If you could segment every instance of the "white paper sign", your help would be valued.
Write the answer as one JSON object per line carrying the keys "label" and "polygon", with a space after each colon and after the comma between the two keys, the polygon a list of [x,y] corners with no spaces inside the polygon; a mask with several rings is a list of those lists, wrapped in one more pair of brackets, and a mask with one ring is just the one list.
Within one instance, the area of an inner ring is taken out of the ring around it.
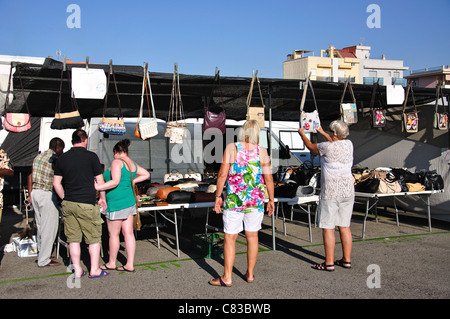
{"label": "white paper sign", "polygon": [[386,85],[386,87],[387,105],[399,105],[403,104],[405,98],[405,94],[404,89],[401,85]]}
{"label": "white paper sign", "polygon": [[106,92],[106,76],[104,70],[100,69],[90,69],[86,70],[86,68],[72,68],[72,94],[75,98],[80,99],[104,99]]}

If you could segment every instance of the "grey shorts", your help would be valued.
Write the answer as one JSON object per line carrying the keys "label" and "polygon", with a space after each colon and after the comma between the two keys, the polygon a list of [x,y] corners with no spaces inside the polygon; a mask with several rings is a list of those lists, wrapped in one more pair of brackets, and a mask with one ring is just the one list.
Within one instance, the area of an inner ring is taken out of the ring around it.
{"label": "grey shorts", "polygon": [[133,206],[123,209],[117,211],[109,212],[104,212],[105,216],[110,220],[122,220],[129,219],[127,218],[131,215],[135,215],[137,214],[136,205],[133,205]]}
{"label": "grey shorts", "polygon": [[354,201],[354,197],[348,197],[350,198],[333,199],[325,200],[321,199],[319,202],[318,217],[319,223],[319,227],[325,229],[334,229],[336,226],[341,227],[350,227],[350,225],[353,209]]}

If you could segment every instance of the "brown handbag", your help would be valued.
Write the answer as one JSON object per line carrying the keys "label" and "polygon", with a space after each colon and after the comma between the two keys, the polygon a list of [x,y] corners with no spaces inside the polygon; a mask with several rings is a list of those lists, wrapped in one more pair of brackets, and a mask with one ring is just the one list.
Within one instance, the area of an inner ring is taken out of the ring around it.
{"label": "brown handbag", "polygon": [[177,191],[181,189],[178,187],[166,187],[158,190],[156,194],[156,197],[163,200],[166,200],[169,193],[173,191]]}

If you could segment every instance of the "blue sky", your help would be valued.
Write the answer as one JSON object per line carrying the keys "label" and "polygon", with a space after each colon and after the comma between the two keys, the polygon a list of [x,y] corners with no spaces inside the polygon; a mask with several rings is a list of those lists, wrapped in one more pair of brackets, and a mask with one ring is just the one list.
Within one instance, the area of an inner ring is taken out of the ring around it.
{"label": "blue sky", "polygon": [[[145,61],[149,63],[150,71],[172,73],[174,62],[179,64],[179,72],[186,74],[213,75],[215,67],[219,68],[222,76],[235,76],[250,77],[253,69],[257,69],[260,77],[282,78],[282,64],[288,54],[298,49],[313,50],[316,56],[330,45],[341,48],[362,43],[371,47],[371,58],[380,58],[383,53],[387,59],[402,60],[410,70],[450,64],[450,26],[449,22],[450,0],[330,0],[316,1],[220,0],[125,1],[45,0],[0,0],[0,10],[2,17],[0,28],[2,36],[0,54],[43,57],[56,55],[57,50],[74,61],[82,62],[88,55],[91,63],[108,64],[111,58],[116,65],[141,65]],[[369,28],[366,21],[373,12],[366,11],[369,4],[377,4],[380,9],[381,28]],[[71,3],[80,7],[80,28],[69,28],[66,21],[74,11],[67,12],[67,8]]]}

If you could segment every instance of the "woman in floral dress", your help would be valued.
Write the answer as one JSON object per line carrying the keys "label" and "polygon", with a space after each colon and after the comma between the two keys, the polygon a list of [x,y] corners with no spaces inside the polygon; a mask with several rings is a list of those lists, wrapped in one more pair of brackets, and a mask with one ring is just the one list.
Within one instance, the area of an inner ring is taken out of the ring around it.
{"label": "woman in floral dress", "polygon": [[[215,204],[215,213],[221,213],[223,205],[224,241],[224,275],[209,282],[211,285],[231,287],[232,283],[232,271],[234,266],[236,241],[239,233],[245,229],[245,234],[247,241],[247,267],[246,278],[247,282],[254,282],[254,270],[258,253],[258,232],[261,228],[264,213],[265,191],[266,185],[268,195],[267,210],[269,217],[274,213],[274,188],[269,156],[266,149],[258,145],[260,127],[256,121],[250,120],[243,125],[239,135],[239,142],[227,145],[218,177]],[[226,183],[226,197],[221,197]]]}

